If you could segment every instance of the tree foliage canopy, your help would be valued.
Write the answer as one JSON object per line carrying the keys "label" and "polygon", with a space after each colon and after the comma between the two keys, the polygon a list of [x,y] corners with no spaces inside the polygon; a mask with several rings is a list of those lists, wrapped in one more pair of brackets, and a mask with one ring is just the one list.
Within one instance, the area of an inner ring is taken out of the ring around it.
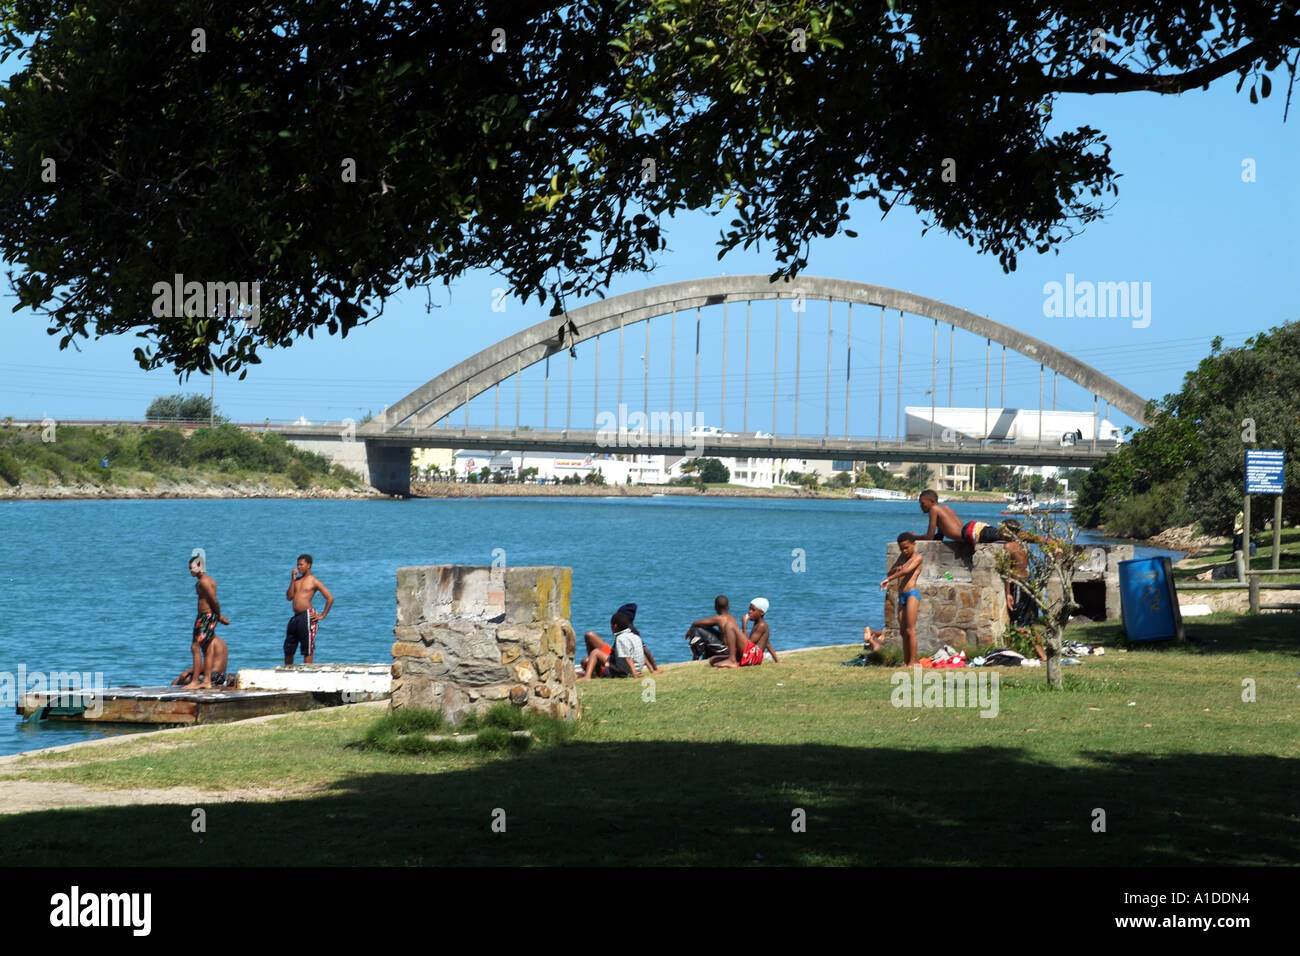
{"label": "tree foliage canopy", "polygon": [[[1300,322],[1291,322],[1247,340],[1241,348],[1225,349],[1217,338],[1211,354],[1185,376],[1182,390],[1148,405],[1147,428],[1135,433],[1127,444],[1094,468],[1082,484],[1073,517],[1083,526],[1107,524],[1126,507],[1148,515],[1155,532],[1163,529],[1165,520],[1185,515],[1195,518],[1208,533],[1229,534],[1245,493],[1245,452],[1249,449],[1282,449],[1286,457],[1285,483],[1289,493],[1283,496],[1283,518],[1288,524],[1300,521],[1300,366]],[[1257,526],[1271,514],[1271,508],[1260,507],[1255,512]]]}
{"label": "tree foliage canopy", "polygon": [[[10,0],[0,18],[0,58],[18,53],[23,63],[0,96],[0,244],[20,306],[46,315],[63,348],[82,336],[135,333],[145,340],[135,357],[144,368],[245,373],[263,348],[284,346],[319,329],[341,335],[381,313],[384,300],[403,287],[450,281],[471,269],[496,268],[516,296],[562,305],[565,297],[598,294],[619,273],[649,270],[665,244],[664,222],[680,211],[702,209],[731,217],[719,238],[720,254],[767,240],[780,278],[804,267],[812,238],[845,232],[852,199],[875,199],[882,211],[910,205],[926,224],[957,235],[1012,270],[1024,249],[1047,252],[1099,215],[1118,188],[1104,134],[1090,127],[1050,129],[1053,104],[1061,93],[1183,92],[1235,73],[1254,101],[1271,93],[1269,73],[1284,64],[1294,83],[1300,14],[1289,0],[1242,5],[1220,0],[1056,0],[1004,3],[992,17],[959,0],[917,4],[787,0],[758,4],[687,0],[579,0],[560,9],[531,0],[426,5],[404,0],[286,0],[274,5],[178,0]],[[254,324],[206,307],[161,315],[154,287],[179,275],[189,282],[260,282],[260,309]]]}
{"label": "tree foliage canopy", "polygon": [[210,419],[223,424],[229,420],[212,406],[210,397],[199,394],[175,394],[156,397],[149,405],[145,415],[147,421],[208,422]]}

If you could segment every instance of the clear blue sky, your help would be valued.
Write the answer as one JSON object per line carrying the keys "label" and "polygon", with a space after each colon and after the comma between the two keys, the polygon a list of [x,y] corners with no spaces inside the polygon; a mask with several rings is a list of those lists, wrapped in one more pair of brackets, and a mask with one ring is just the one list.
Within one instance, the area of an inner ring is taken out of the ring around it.
{"label": "clear blue sky", "polygon": [[[857,204],[850,226],[861,236],[816,240],[806,273],[895,287],[941,300],[1008,324],[1065,350],[1148,398],[1174,391],[1218,335],[1230,345],[1300,315],[1295,229],[1300,210],[1300,115],[1282,123],[1285,76],[1274,74],[1274,95],[1257,106],[1233,91],[1235,78],[1183,96],[1063,97],[1056,105],[1057,126],[1092,125],[1108,135],[1121,192],[1106,219],[1066,244],[1059,255],[1025,252],[1010,276],[990,257],[935,229],[922,237],[919,217],[899,206],[883,221],[874,202]],[[544,310],[509,299],[504,313],[491,310],[498,277],[483,271],[431,292],[436,308],[428,312],[423,288],[390,299],[382,318],[344,339],[322,336],[267,353],[245,380],[217,378],[217,405],[234,420],[336,420],[378,410],[466,356],[547,317]],[[59,351],[42,318],[13,309],[7,288],[0,298],[0,414],[23,418],[141,418],[152,397],[180,390],[208,393],[209,379],[196,376],[183,387],[166,371],[143,373],[131,358],[134,336],[81,342],[81,351]],[[767,273],[775,266],[766,249],[716,259],[717,219],[698,213],[667,222],[669,247],[653,273],[616,279],[610,296],[661,283],[718,274]],[[1151,282],[1151,322],[1140,330],[1123,318],[1045,318],[1043,284],[1064,281],[1068,272],[1079,280]],[[853,434],[875,434],[880,311],[854,311]],[[825,397],[825,304],[811,305],[803,345],[800,433],[821,431]],[[912,317],[905,329],[905,404],[929,404],[931,323]],[[959,332],[953,403],[983,406],[984,342]],[[601,396],[575,385],[574,428],[590,423],[595,405],[613,410],[616,335],[602,339]],[[1009,353],[1006,404],[1037,407],[1038,367]],[[843,430],[843,323],[837,312],[832,379],[832,433]],[[886,344],[884,435],[893,433],[897,314],[891,312]],[[644,331],[629,333],[624,400],[639,408]],[[781,425],[792,407],[793,322],[782,317]],[[694,316],[685,317],[688,345],[678,350],[679,382],[673,408],[689,410]],[[764,353],[766,381],[756,383],[749,427],[769,428],[772,414],[771,359]],[[541,423],[541,371],[537,367],[524,376],[523,421]],[[564,417],[563,364],[553,368],[548,420],[553,427]],[[739,372],[734,353],[729,362],[727,428],[739,426]],[[1061,380],[1060,407],[1091,408],[1091,396]],[[940,333],[939,405],[947,402],[947,328]],[[499,398],[503,424],[514,418],[515,387],[503,385]],[[490,393],[472,405],[472,421],[491,422],[494,411]],[[654,371],[666,365],[666,347],[656,331]],[[1255,160],[1257,181],[1242,182],[1242,161]],[[651,407],[668,409],[667,394],[652,386]],[[717,389],[715,362],[702,379],[705,393]],[[994,349],[993,404],[999,399],[999,352]],[[588,376],[592,361],[587,344],[578,365]]]}

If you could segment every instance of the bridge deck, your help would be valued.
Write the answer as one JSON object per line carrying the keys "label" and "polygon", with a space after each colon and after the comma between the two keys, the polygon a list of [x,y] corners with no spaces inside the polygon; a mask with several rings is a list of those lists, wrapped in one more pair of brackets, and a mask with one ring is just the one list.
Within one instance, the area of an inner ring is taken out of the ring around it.
{"label": "bridge deck", "polygon": [[[683,435],[622,433],[588,430],[439,427],[371,429],[364,425],[355,430],[355,440],[381,446],[504,449],[581,453],[646,454],[770,458],[787,458],[992,464],[997,463],[1078,466],[1098,462],[1122,446],[1113,440],[1083,441],[1071,447],[1061,447],[1058,440],[968,440],[957,442],[863,438],[712,435],[689,437]],[[286,439],[344,440],[339,424],[285,426],[280,430]]]}

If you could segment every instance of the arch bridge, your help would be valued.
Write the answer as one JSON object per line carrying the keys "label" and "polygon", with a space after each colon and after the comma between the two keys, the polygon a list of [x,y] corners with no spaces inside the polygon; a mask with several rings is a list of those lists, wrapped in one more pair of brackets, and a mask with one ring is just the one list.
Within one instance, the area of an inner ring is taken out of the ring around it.
{"label": "arch bridge", "polygon": [[[466,447],[619,454],[656,453],[743,457],[1080,466],[1096,462],[1116,448],[1118,441],[1098,438],[1099,401],[1144,425],[1146,400],[1107,375],[1038,338],[953,305],[900,290],[847,280],[808,276],[773,283],[766,274],[714,277],[660,285],[589,304],[533,325],[448,368],[343,438],[365,443],[372,485],[393,493],[409,492],[407,461],[412,447]],[[948,327],[948,406],[952,404],[957,329],[985,340],[983,427],[963,426],[976,439],[935,421],[940,384],[940,324]],[[1007,349],[1039,365],[1037,435],[999,436],[998,420],[1004,413]],[[1093,429],[1087,439],[1063,448],[1059,429],[1045,429],[1044,387],[1047,370],[1052,372],[1052,408],[1061,376],[1093,395]],[[904,373],[904,316],[931,320],[929,375],[919,363]],[[913,419],[903,428],[905,379],[911,396],[925,383],[930,413],[919,435]],[[284,435],[308,446],[339,439],[339,425],[293,426]],[[879,355],[853,355],[854,320],[860,331],[879,332]],[[470,422],[471,402],[493,390],[492,425]],[[616,337],[617,371],[601,380],[601,342]],[[651,328],[672,325],[667,361],[653,355]],[[992,404],[991,377],[993,344],[1001,346],[1001,400]],[[500,389],[514,379],[514,422],[501,420]],[[884,438],[887,376],[892,376],[894,436]],[[805,345],[811,334],[819,339],[822,315],[826,322],[825,364]],[[541,380],[530,385],[529,416],[521,418],[521,382],[529,369]],[[897,365],[886,361],[885,343],[897,312]],[[806,412],[800,427],[801,401],[824,412],[810,431]],[[871,427],[871,379],[875,379],[874,435],[854,434],[854,428]],[[574,408],[575,365],[579,365],[580,408]],[[720,400],[701,399],[701,367],[707,393],[720,391]],[[638,367],[623,374],[629,346]],[[794,357],[789,356],[792,323]]]}

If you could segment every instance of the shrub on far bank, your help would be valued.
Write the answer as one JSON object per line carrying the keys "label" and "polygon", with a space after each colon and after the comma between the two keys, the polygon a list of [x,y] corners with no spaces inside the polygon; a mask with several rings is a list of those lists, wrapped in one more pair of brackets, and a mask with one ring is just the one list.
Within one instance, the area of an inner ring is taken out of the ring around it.
{"label": "shrub on far bank", "polygon": [[1182,478],[1155,485],[1146,492],[1109,502],[1102,508],[1102,522],[1108,534],[1134,538],[1149,538],[1169,528],[1191,524],[1195,519],[1194,510],[1186,499],[1188,478]]}
{"label": "shrub on far bank", "polygon": [[0,477],[10,485],[15,486],[20,483],[22,474],[22,465],[7,452],[0,452]]}
{"label": "shrub on far bank", "polygon": [[148,430],[139,440],[139,450],[141,458],[152,464],[184,464],[188,450],[186,438],[177,428],[158,428]]}
{"label": "shrub on far bank", "polygon": [[302,489],[309,487],[312,483],[312,475],[311,471],[305,464],[300,461],[292,461],[287,470],[287,477],[297,488]]}
{"label": "shrub on far bank", "polygon": [[[42,429],[33,428],[0,430],[0,454],[7,460],[0,463],[0,478],[12,486],[20,483],[25,469],[34,470],[38,482],[115,484],[110,468],[149,473],[172,480],[186,480],[176,469],[215,468],[225,473],[284,474],[299,488],[308,488],[319,479],[333,478],[352,488],[358,486],[358,476],[317,454],[297,449],[277,433],[258,434],[229,425],[197,428],[188,436],[179,428],[58,426],[53,442],[42,441]],[[109,468],[102,467],[103,458],[109,459]]]}

